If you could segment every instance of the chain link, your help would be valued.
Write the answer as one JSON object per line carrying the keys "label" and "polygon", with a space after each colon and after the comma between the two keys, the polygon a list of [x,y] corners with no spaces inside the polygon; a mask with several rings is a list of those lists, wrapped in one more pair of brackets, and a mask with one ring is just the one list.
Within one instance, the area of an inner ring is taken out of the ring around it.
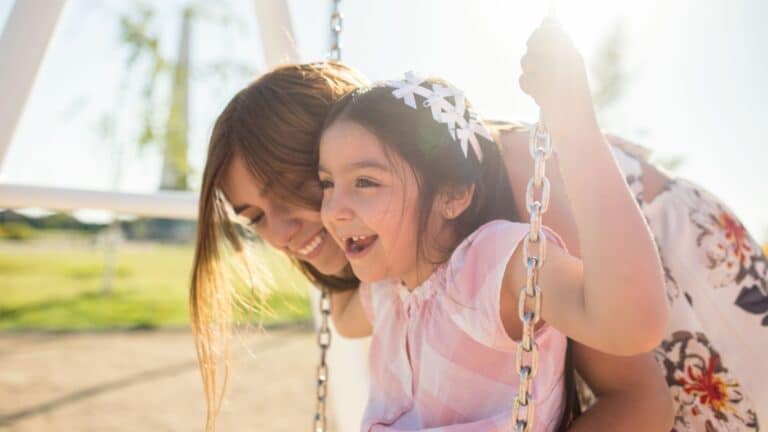
{"label": "chain link", "polygon": [[337,61],[341,61],[341,48],[340,37],[343,27],[343,16],[341,13],[339,8],[341,0],[333,0],[333,9],[330,20],[331,42],[330,50],[328,55],[328,59]]}
{"label": "chain link", "polygon": [[317,336],[317,342],[320,349],[320,360],[317,369],[317,387],[316,391],[317,395],[316,410],[314,421],[314,432],[326,432],[326,409],[327,395],[328,373],[328,366],[326,362],[326,355],[331,343],[331,334],[328,319],[331,309],[331,305],[329,289],[324,287],[321,294],[320,303],[321,322]]}
{"label": "chain link", "polygon": [[[522,336],[515,355],[515,365],[520,380],[518,392],[513,404],[513,422],[516,432],[528,432],[532,429],[534,416],[534,399],[532,393],[532,384],[538,368],[538,346],[535,340],[535,326],[541,316],[542,295],[539,285],[539,272],[546,258],[546,241],[542,228],[542,216],[548,208],[550,193],[550,183],[545,174],[546,160],[552,155],[552,145],[549,134],[541,119],[530,131],[529,150],[534,162],[534,172],[526,187],[526,206],[530,215],[530,229],[523,241],[523,259],[526,269],[526,285],[520,289],[518,308],[518,314],[522,324]],[[533,256],[530,252],[537,252]]]}
{"label": "chain link", "polygon": [[[316,410],[314,418],[314,432],[325,432],[327,427],[326,406],[329,369],[325,359],[331,343],[331,334],[328,322],[331,309],[330,290],[326,287],[322,287],[320,302],[321,323],[318,331],[317,340],[320,351],[320,359],[317,369]],[[329,22],[331,34],[330,49],[328,55],[328,60],[341,61],[341,49],[340,38],[343,27],[343,17],[339,7],[342,0],[333,0],[333,10]]]}

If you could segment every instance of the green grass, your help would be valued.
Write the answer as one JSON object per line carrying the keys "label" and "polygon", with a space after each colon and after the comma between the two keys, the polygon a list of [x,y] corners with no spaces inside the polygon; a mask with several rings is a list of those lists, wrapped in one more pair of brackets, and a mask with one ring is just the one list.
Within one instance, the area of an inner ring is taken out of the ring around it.
{"label": "green grass", "polygon": [[[90,330],[94,329],[184,327],[189,324],[187,300],[193,251],[191,246],[153,244],[133,245],[129,243],[120,246],[117,255],[117,266],[110,295],[102,295],[104,251],[80,241],[68,246],[47,247],[43,241],[39,245],[16,247],[5,241],[0,249],[0,330]],[[269,297],[268,304],[273,313],[249,317],[255,320],[263,319],[264,324],[304,321],[310,318],[306,284],[302,277],[285,262],[257,247],[257,258],[267,263],[275,278],[275,286],[282,287]]]}

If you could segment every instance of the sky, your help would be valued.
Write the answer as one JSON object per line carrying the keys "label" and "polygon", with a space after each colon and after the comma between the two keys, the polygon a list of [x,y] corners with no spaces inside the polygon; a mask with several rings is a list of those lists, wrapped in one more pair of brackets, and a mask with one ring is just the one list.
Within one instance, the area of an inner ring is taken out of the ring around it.
{"label": "sky", "polygon": [[[768,28],[768,2],[757,0],[643,0],[584,0],[556,2],[557,15],[590,65],[602,41],[619,26],[623,35],[622,61],[628,77],[623,97],[601,117],[601,125],[651,148],[659,159],[681,158],[682,164],[673,172],[713,191],[738,215],[759,241],[768,241],[768,79]],[[151,193],[159,186],[161,161],[158,148],[138,149],[135,143],[139,126],[141,74],[126,70],[126,51],[119,39],[119,16],[136,8],[137,2],[110,0],[69,0],[46,56],[0,172],[0,182]],[[344,14],[343,59],[374,80],[395,78],[407,70],[443,76],[464,90],[484,118],[535,121],[539,108],[516,86],[526,39],[548,11],[549,2],[533,0],[478,0],[471,2],[429,0],[343,1],[341,5]],[[229,0],[213,13],[235,17],[233,21],[197,20],[192,25],[192,63],[198,67],[191,81],[190,162],[197,172],[191,182],[197,188],[212,124],[231,96],[254,76],[266,71],[252,0]],[[293,30],[302,61],[323,59],[328,48],[329,0],[288,0]],[[170,0],[155,5],[162,51],[173,57],[178,43],[180,11],[186,1]],[[0,0],[0,28],[5,25],[14,0]],[[156,101],[158,121],[164,121],[165,85]],[[233,65],[225,74],[210,73],[205,67],[215,64]],[[99,132],[105,118],[116,124],[114,135]],[[79,211],[80,218],[98,220],[104,213]]]}

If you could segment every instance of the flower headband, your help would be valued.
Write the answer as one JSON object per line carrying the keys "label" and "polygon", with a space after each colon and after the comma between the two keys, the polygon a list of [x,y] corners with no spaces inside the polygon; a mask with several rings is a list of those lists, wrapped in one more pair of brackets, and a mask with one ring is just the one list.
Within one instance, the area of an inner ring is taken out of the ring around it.
{"label": "flower headband", "polygon": [[[424,100],[423,105],[430,108],[434,120],[447,125],[451,136],[454,140],[458,139],[462,151],[465,157],[468,157],[468,148],[470,144],[478,160],[482,162],[482,152],[476,134],[492,141],[491,135],[480,120],[477,114],[466,106],[463,92],[457,89],[449,88],[433,83],[431,90],[420,85],[425,79],[418,77],[413,71],[405,72],[405,80],[386,81],[386,85],[395,89],[392,93],[397,99],[403,99],[406,105],[418,110],[415,95],[423,96]],[[452,104],[445,99],[452,96],[454,103]],[[468,113],[468,120],[464,116]]]}

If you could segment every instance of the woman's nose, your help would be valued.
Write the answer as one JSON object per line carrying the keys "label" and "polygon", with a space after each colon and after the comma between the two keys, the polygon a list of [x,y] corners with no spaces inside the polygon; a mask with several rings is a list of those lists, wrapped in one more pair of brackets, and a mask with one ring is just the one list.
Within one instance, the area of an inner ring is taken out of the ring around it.
{"label": "woman's nose", "polygon": [[284,249],[289,247],[293,238],[301,229],[302,221],[296,216],[295,212],[285,211],[277,211],[272,218],[272,223],[269,229],[269,235],[274,246]]}

